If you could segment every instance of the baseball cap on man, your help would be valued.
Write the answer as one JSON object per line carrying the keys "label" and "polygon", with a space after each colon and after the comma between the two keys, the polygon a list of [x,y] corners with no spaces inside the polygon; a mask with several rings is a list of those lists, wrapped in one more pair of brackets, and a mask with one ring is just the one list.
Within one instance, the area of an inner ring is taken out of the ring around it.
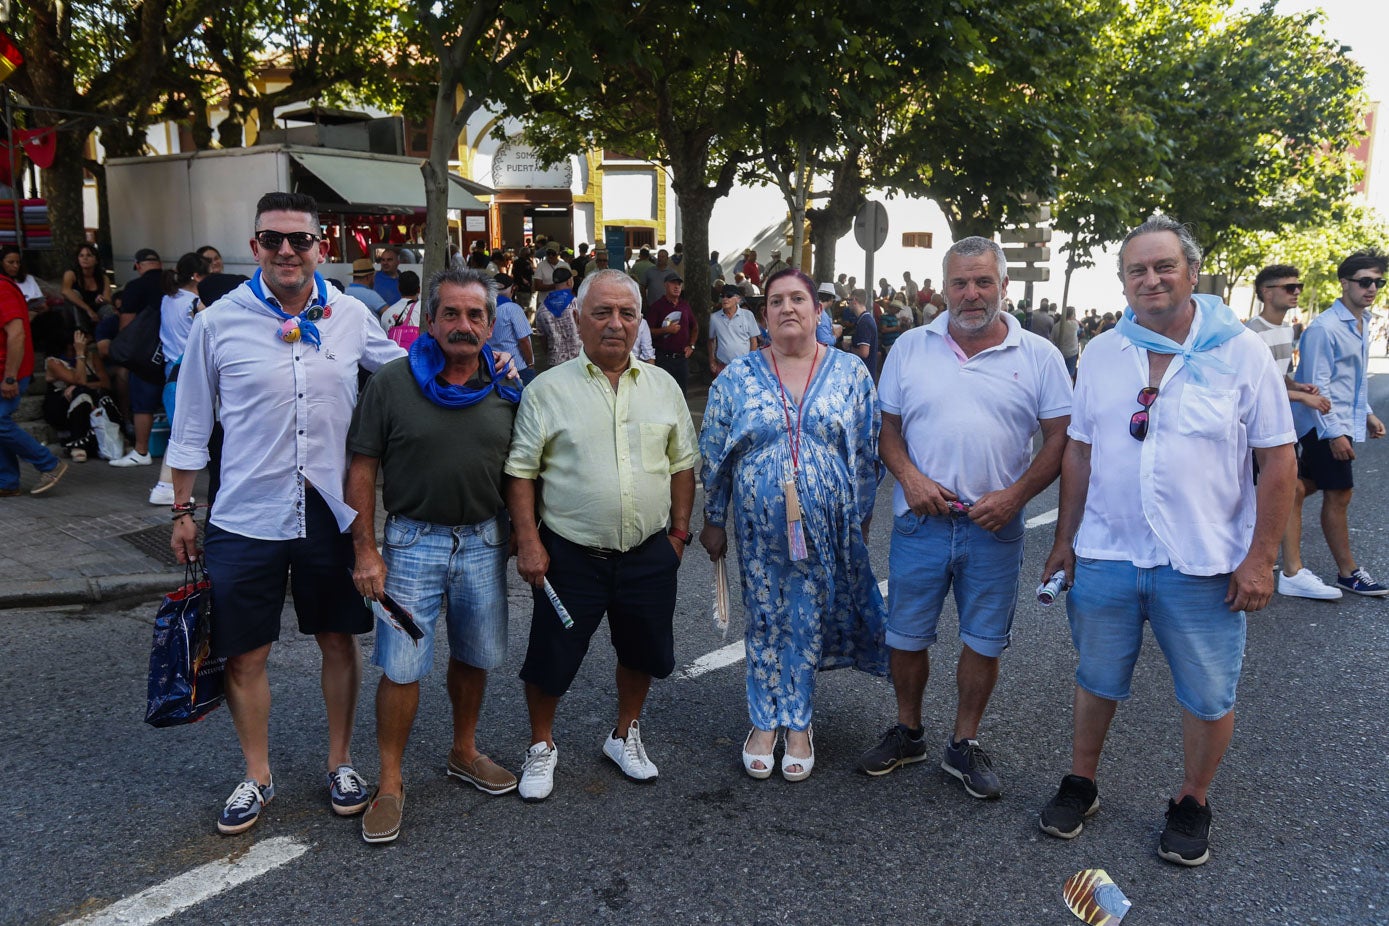
{"label": "baseball cap on man", "polygon": [[820,299],[827,299],[834,300],[838,299],[838,294],[833,283],[829,282],[823,282],[819,284],[818,293]]}
{"label": "baseball cap on man", "polygon": [[498,290],[503,290],[513,285],[513,279],[506,273],[498,272],[493,279]]}
{"label": "baseball cap on man", "polygon": [[683,283],[683,278],[679,273],[673,270],[668,270],[663,279],[664,283],[678,282]]}
{"label": "baseball cap on man", "polygon": [[364,257],[353,260],[352,271],[353,277],[365,276],[374,272],[374,263],[370,258]]}
{"label": "baseball cap on man", "polygon": [[134,256],[134,261],[136,264],[148,261],[161,261],[160,255],[153,248],[142,248],[137,250]]}
{"label": "baseball cap on man", "polygon": [[720,298],[741,297],[742,293],[740,289],[735,285],[727,284],[722,287],[720,291]]}
{"label": "baseball cap on man", "polygon": [[554,271],[552,279],[554,283],[561,283],[569,281],[573,275],[571,271],[564,267],[560,267]]}

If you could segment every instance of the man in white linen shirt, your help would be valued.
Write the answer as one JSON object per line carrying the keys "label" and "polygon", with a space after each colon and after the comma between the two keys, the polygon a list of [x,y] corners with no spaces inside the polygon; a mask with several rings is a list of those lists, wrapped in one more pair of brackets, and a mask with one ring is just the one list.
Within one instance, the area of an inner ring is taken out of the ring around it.
{"label": "man in white linen shirt", "polygon": [[[1292,419],[1285,386],[1265,345],[1215,296],[1193,296],[1202,254],[1187,228],[1159,214],[1131,231],[1120,249],[1120,273],[1128,306],[1116,328],[1094,337],[1081,359],[1063,469],[1055,541],[1043,571],[1045,578],[1062,569],[1073,584],[1066,603],[1077,656],[1071,770],[1039,817],[1042,830],[1063,839],[1075,838],[1099,806],[1096,776],[1101,751],[1119,700],[1126,700],[1147,621],[1168,664],[1181,711],[1185,766],[1181,787],[1169,804],[1157,854],[1176,865],[1195,866],[1208,860],[1210,813],[1206,795],[1233,733],[1235,695],[1243,657],[1246,612],[1262,609],[1273,595],[1273,566],[1290,507],[1296,470]],[[1252,482],[1251,450],[1260,467],[1257,490]]]}
{"label": "man in white linen shirt", "polygon": [[[878,387],[884,415],[879,453],[899,483],[894,491],[887,640],[897,704],[897,721],[860,760],[860,770],[875,777],[926,758],[927,746],[922,721],[922,699],[929,674],[929,647],[937,640],[937,624],[947,593],[953,588],[963,645],[957,667],[958,710],[940,763],[944,771],[960,779],[968,795],[983,799],[1000,797],[1002,788],[988,755],[978,741],[978,729],[998,676],[1000,656],[1010,642],[1022,560],[1025,504],[1054,481],[1060,469],[1071,405],[1071,384],[1058,350],[1043,338],[1022,330],[1016,320],[1001,310],[1008,280],[1003,250],[991,240],[969,236],[948,249],[944,263],[948,311],[927,326],[904,332],[889,353]],[[1033,436],[1040,428],[1044,443],[1034,459],[1031,453]]]}
{"label": "man in white linen shirt", "polygon": [[[216,417],[225,430],[221,488],[207,523],[205,561],[213,588],[213,655],[226,657],[226,696],[245,760],[245,773],[223,808],[217,827],[224,835],[248,831],[275,794],[268,753],[269,686],[266,667],[271,644],[278,639],[286,582],[290,577],[300,632],[314,635],[322,654],[322,686],[328,721],[327,789],[334,813],[345,816],[362,812],[369,799],[367,782],[352,767],[350,743],[362,669],[355,635],[371,631],[374,619],[352,581],[353,547],[348,530],[357,513],[344,501],[346,438],[357,396],[358,366],[372,371],[403,353],[359,300],[335,291],[315,270],[328,253],[314,199],[308,195],[274,192],[259,199],[250,247],[261,268],[253,278],[197,316],[188,336],[167,460],[172,469],[176,499],[190,499],[196,472],[208,464],[207,443]],[[200,557],[192,508],[175,505],[172,545],[180,563]]]}

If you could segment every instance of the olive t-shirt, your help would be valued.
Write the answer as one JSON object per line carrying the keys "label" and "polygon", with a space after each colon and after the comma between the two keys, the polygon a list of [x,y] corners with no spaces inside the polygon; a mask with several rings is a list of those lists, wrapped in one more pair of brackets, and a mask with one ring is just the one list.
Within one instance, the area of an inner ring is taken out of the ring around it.
{"label": "olive t-shirt", "polygon": [[[493,392],[469,408],[443,408],[426,399],[410,371],[408,356],[387,363],[370,379],[354,414],[348,437],[348,450],[380,459],[384,476],[383,503],[387,512],[425,522],[452,526],[476,524],[496,516],[505,506],[501,488],[503,467],[509,448],[516,406]],[[491,381],[481,368],[471,387]]]}

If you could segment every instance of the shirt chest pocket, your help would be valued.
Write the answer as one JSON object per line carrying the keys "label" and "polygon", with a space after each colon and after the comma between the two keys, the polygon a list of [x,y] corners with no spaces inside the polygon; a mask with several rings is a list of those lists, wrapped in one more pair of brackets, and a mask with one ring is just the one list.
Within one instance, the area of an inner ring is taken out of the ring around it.
{"label": "shirt chest pocket", "polygon": [[669,473],[669,458],[667,448],[673,425],[668,423],[638,423],[638,438],[642,468],[647,473],[663,475]]}
{"label": "shirt chest pocket", "polygon": [[1225,440],[1230,437],[1235,423],[1237,394],[1235,390],[1216,389],[1190,384],[1183,390],[1177,431],[1180,435],[1211,440]]}

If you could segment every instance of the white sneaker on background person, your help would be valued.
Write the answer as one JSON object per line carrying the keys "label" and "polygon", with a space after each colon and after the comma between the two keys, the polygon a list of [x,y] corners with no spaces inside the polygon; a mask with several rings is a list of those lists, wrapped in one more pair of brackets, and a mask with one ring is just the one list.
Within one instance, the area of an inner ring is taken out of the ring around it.
{"label": "white sneaker on background person", "polygon": [[172,506],[175,500],[174,491],[174,486],[170,483],[161,481],[156,483],[149,495],[149,504],[156,505]]}
{"label": "white sneaker on background person", "polygon": [[1325,600],[1336,600],[1342,597],[1342,590],[1326,584],[1308,569],[1304,568],[1291,576],[1285,575],[1280,569],[1277,579],[1277,592],[1283,596]]}
{"label": "white sneaker on background person", "polygon": [[140,453],[133,449],[120,458],[109,461],[109,465],[119,467],[147,466],[152,464],[152,456],[148,453]]}

